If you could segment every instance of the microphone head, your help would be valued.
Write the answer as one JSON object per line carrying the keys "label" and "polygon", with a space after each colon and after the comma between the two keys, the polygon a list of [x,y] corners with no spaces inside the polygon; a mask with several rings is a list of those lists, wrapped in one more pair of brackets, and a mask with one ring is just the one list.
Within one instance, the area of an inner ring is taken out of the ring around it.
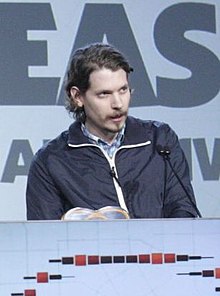
{"label": "microphone head", "polygon": [[157,145],[156,149],[159,155],[164,156],[166,156],[170,155],[171,151],[170,151],[169,147],[160,145]]}

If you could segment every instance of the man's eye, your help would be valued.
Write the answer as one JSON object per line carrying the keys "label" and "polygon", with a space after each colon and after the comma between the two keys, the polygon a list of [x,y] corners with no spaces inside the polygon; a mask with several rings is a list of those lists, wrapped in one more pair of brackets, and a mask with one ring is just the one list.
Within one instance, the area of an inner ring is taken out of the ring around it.
{"label": "man's eye", "polygon": [[103,98],[108,96],[110,94],[107,92],[102,92],[98,94],[98,97]]}
{"label": "man's eye", "polygon": [[126,86],[120,89],[120,93],[122,93],[122,94],[127,92],[128,91],[128,87]]}

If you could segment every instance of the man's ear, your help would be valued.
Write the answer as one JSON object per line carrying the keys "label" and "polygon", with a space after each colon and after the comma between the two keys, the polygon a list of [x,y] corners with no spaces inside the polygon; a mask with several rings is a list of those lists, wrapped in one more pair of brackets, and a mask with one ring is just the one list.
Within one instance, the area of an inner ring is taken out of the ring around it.
{"label": "man's ear", "polygon": [[70,91],[71,97],[75,104],[79,107],[83,107],[83,101],[80,91],[77,87],[73,86],[74,87],[71,87]]}

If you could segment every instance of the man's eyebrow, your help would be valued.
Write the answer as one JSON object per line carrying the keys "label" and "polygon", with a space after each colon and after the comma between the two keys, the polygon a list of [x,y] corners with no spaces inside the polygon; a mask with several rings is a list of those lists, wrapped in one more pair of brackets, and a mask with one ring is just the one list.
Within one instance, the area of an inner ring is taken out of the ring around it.
{"label": "man's eyebrow", "polygon": [[[107,93],[111,93],[114,91],[108,88],[101,88],[103,89],[98,89],[94,92],[99,93],[106,92]],[[129,84],[127,83],[126,83],[122,85],[116,90],[120,90],[125,87],[128,88],[129,88]]]}
{"label": "man's eyebrow", "polygon": [[126,83],[120,88],[127,87],[129,87],[129,85],[130,84]]}
{"label": "man's eyebrow", "polygon": [[97,90],[96,93],[103,93],[103,92],[107,93],[111,93],[113,91],[111,90],[110,90],[106,88],[106,89]]}

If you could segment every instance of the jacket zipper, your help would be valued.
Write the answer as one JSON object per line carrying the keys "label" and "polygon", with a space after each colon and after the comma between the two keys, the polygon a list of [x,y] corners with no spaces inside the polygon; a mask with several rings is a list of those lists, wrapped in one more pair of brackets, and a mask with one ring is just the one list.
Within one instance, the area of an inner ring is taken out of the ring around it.
{"label": "jacket zipper", "polygon": [[109,157],[103,149],[99,148],[102,150],[110,165],[111,170],[111,174],[116,191],[119,203],[121,208],[125,210],[129,213],[129,211],[126,205],[120,182],[118,178],[118,176],[115,164],[115,156],[118,151],[125,148],[130,148],[139,147],[151,144],[151,141],[147,141],[147,142],[139,144],[130,145],[124,146],[119,147],[114,153],[112,158]]}
{"label": "jacket zipper", "polygon": [[117,182],[120,187],[121,187],[121,185],[115,171],[115,167],[112,167],[111,170],[111,175]]}
{"label": "jacket zipper", "polygon": [[[81,146],[94,146],[100,149],[106,158],[110,166],[110,175],[112,176],[114,185],[118,199],[120,207],[129,213],[128,209],[126,205],[124,197],[118,176],[115,164],[115,156],[118,150],[122,149],[123,148],[128,148],[139,147],[151,144],[151,141],[146,141],[148,142],[137,144],[132,145],[128,145],[125,147],[121,146],[114,154],[112,158],[110,158],[106,152],[102,148],[97,145],[93,144],[84,144]],[[78,146],[79,148],[79,145],[74,146],[76,145],[67,144],[71,147]]]}
{"label": "jacket zipper", "polygon": [[116,191],[120,207],[128,212],[129,212],[125,202],[124,196],[122,190],[116,169],[114,159],[114,155],[112,159],[108,157],[109,156],[105,154],[106,157],[110,165],[110,169],[111,169],[110,173],[113,179],[113,181]]}

